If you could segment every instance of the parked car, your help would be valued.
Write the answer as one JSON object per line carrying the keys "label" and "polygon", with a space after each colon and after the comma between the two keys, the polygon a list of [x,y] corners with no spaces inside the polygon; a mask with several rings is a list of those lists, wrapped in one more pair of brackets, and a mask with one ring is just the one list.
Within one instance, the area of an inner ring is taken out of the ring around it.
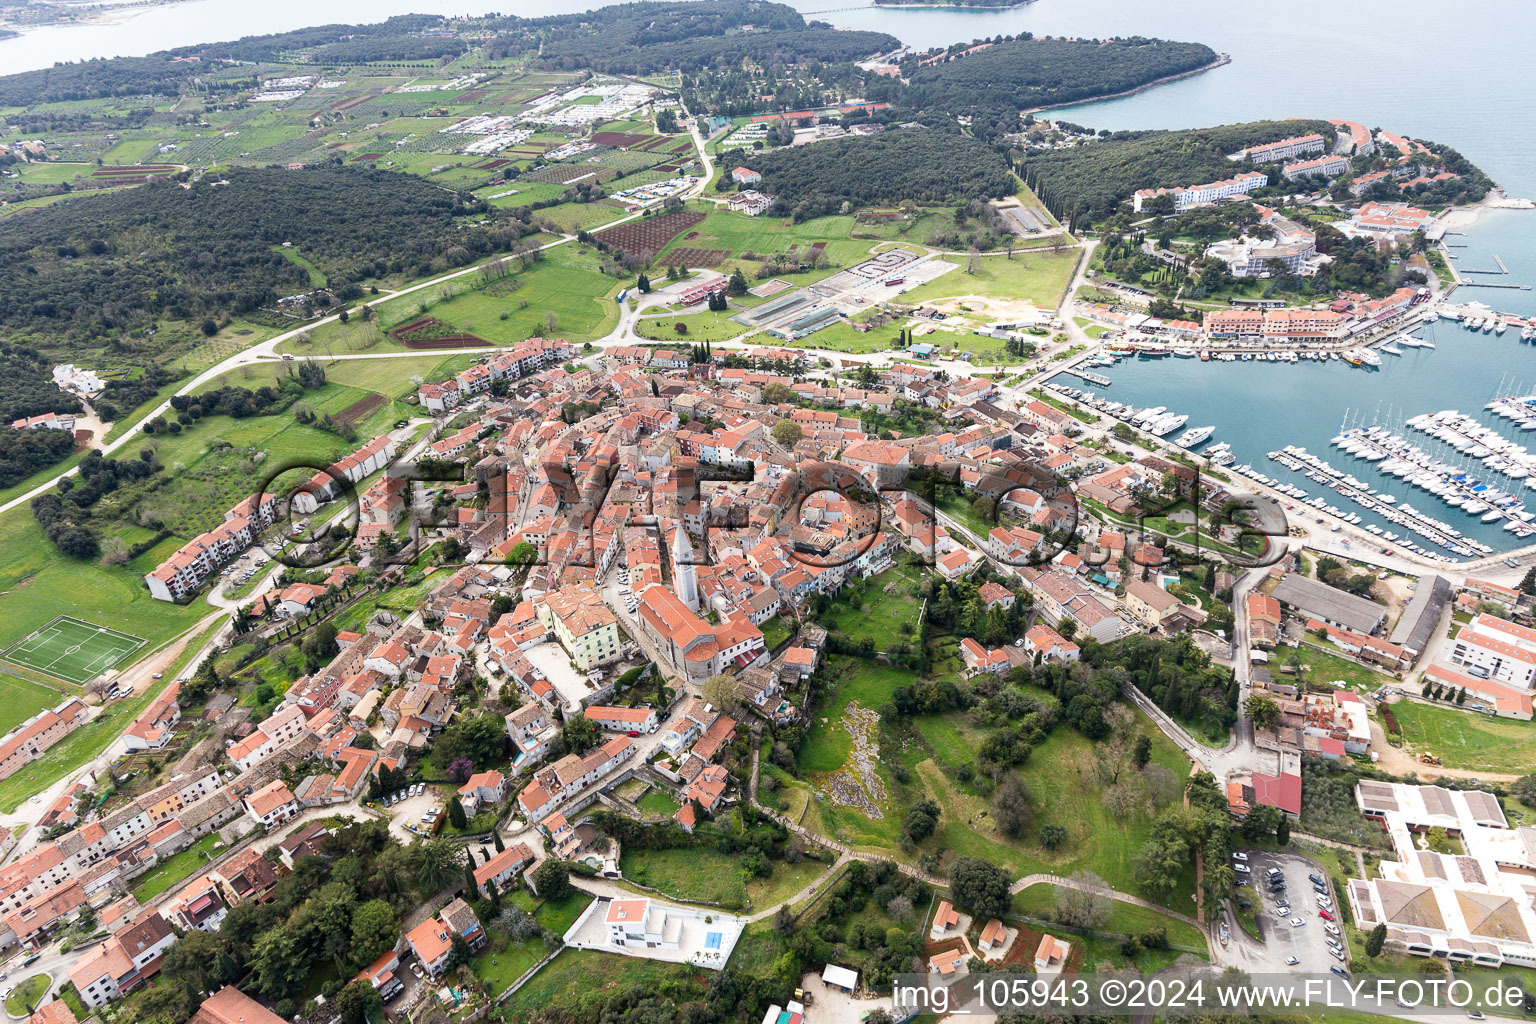
{"label": "parked car", "polygon": [[1315,873],[1310,873],[1308,876],[1309,880],[1315,885],[1321,886],[1326,884],[1326,880],[1321,876]]}
{"label": "parked car", "polygon": [[1321,909],[1318,913],[1319,917],[1326,921],[1330,921],[1334,920],[1333,914],[1327,909]]}
{"label": "parked car", "polygon": [[1288,956],[1284,962],[1289,966],[1294,966],[1299,964],[1299,959],[1294,956]]}
{"label": "parked car", "polygon": [[1290,923],[1293,928],[1298,928],[1304,926],[1305,922],[1303,918],[1297,917],[1292,918]]}
{"label": "parked car", "polygon": [[1239,874],[1248,874],[1250,870],[1247,865],[1239,863],[1234,865],[1234,871]]}
{"label": "parked car", "polygon": [[1237,851],[1232,854],[1233,859],[1240,862],[1247,862],[1249,858],[1247,854],[1240,851]]}
{"label": "parked car", "polygon": [[1325,924],[1326,931],[1331,935],[1336,936],[1342,935],[1341,932],[1337,925],[1332,923]]}
{"label": "parked car", "polygon": [[1335,974],[1345,978],[1349,977],[1348,972],[1338,966],[1330,966],[1330,971]]}
{"label": "parked car", "polygon": [[626,736],[630,738],[636,738],[640,737],[641,733],[635,730],[630,730],[626,732]]}

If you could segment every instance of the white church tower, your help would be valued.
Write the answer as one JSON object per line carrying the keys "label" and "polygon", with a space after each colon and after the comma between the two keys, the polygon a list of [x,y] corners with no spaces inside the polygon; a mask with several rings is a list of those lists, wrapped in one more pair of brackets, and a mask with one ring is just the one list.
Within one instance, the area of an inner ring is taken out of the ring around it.
{"label": "white church tower", "polygon": [[699,592],[695,568],[693,562],[694,554],[685,529],[680,522],[675,532],[672,554],[673,582],[676,596],[692,610],[697,611],[699,607]]}

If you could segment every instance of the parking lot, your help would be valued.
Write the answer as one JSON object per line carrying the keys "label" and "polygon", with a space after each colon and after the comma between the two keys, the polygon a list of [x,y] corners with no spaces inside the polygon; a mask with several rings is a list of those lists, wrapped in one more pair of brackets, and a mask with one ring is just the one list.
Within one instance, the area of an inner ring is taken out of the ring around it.
{"label": "parking lot", "polygon": [[[422,792],[416,796],[408,797],[399,803],[387,808],[379,805],[391,818],[391,828],[404,842],[408,842],[417,835],[430,834],[430,824],[422,821],[423,816],[432,809],[441,810],[451,793],[449,785],[418,784],[423,786]],[[392,800],[394,793],[388,795]]]}
{"label": "parking lot", "polygon": [[[1248,884],[1239,887],[1238,894],[1263,906],[1257,916],[1263,941],[1262,949],[1253,949],[1253,967],[1258,969],[1307,973],[1328,973],[1333,965],[1347,969],[1348,949],[1340,924],[1332,923],[1338,934],[1329,931],[1330,923],[1318,915],[1323,906],[1308,875],[1315,874],[1326,883],[1327,875],[1310,859],[1298,854],[1245,851],[1249,873],[1238,872],[1239,879],[1247,879]],[[1290,912],[1281,914],[1276,905],[1278,893],[1271,893],[1267,880],[1270,869],[1281,870],[1285,883],[1284,895],[1289,902]],[[1337,959],[1330,951],[1329,940],[1337,941],[1344,951],[1344,960]],[[1330,891],[1326,897],[1331,901],[1337,895]],[[1291,956],[1298,961],[1294,964],[1286,963]]]}

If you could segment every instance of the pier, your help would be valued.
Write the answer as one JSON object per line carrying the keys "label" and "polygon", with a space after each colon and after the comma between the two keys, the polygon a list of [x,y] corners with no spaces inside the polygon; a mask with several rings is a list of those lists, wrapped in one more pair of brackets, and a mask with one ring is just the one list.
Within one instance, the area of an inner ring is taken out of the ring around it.
{"label": "pier", "polygon": [[[1464,280],[1460,283],[1460,287],[1495,288],[1521,290],[1531,290],[1532,285],[1526,284]],[[1496,271],[1463,271],[1467,273],[1500,273]]]}
{"label": "pier", "polygon": [[1460,268],[1462,273],[1473,274],[1502,275],[1507,275],[1509,272],[1506,266],[1498,255],[1494,254],[1492,258],[1497,265],[1497,269],[1480,269]]}
{"label": "pier", "polygon": [[1110,387],[1113,382],[1109,379],[1085,370],[1074,368],[1065,368],[1059,372],[1077,377],[1087,382],[1100,387]]}

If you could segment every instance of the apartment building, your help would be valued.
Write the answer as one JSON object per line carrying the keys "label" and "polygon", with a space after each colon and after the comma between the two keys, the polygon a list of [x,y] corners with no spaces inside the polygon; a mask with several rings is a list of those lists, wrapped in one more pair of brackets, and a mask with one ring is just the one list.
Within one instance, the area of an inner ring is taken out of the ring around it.
{"label": "apartment building", "polygon": [[248,496],[227,512],[222,523],[190,541],[145,576],[146,585],[155,600],[174,601],[193,592],[223,565],[237,556],[255,541],[260,530],[275,518],[279,502],[277,495]]}
{"label": "apartment building", "polygon": [[1461,628],[1449,645],[1447,659],[1470,675],[1491,680],[1529,692],[1536,684],[1536,630],[1487,614],[1480,614]]}
{"label": "apartment building", "polygon": [[620,634],[617,616],[606,605],[598,593],[589,589],[567,588],[550,592],[537,607],[539,621],[552,631],[582,672],[620,657]]}
{"label": "apartment building", "polygon": [[90,717],[88,707],[80,700],[71,696],[53,708],[39,712],[0,738],[0,779],[8,778],[27,764],[39,757],[76,727],[85,723]]}
{"label": "apartment building", "polygon": [[1321,157],[1285,164],[1281,174],[1289,181],[1294,181],[1300,178],[1320,175],[1330,179],[1349,171],[1350,163],[1345,157],[1337,155],[1329,155]]}
{"label": "apartment building", "polygon": [[161,958],[177,938],[171,926],[159,913],[151,911],[138,921],[103,941],[80,957],[67,972],[85,1006],[93,1010],[129,994],[158,972]]}

